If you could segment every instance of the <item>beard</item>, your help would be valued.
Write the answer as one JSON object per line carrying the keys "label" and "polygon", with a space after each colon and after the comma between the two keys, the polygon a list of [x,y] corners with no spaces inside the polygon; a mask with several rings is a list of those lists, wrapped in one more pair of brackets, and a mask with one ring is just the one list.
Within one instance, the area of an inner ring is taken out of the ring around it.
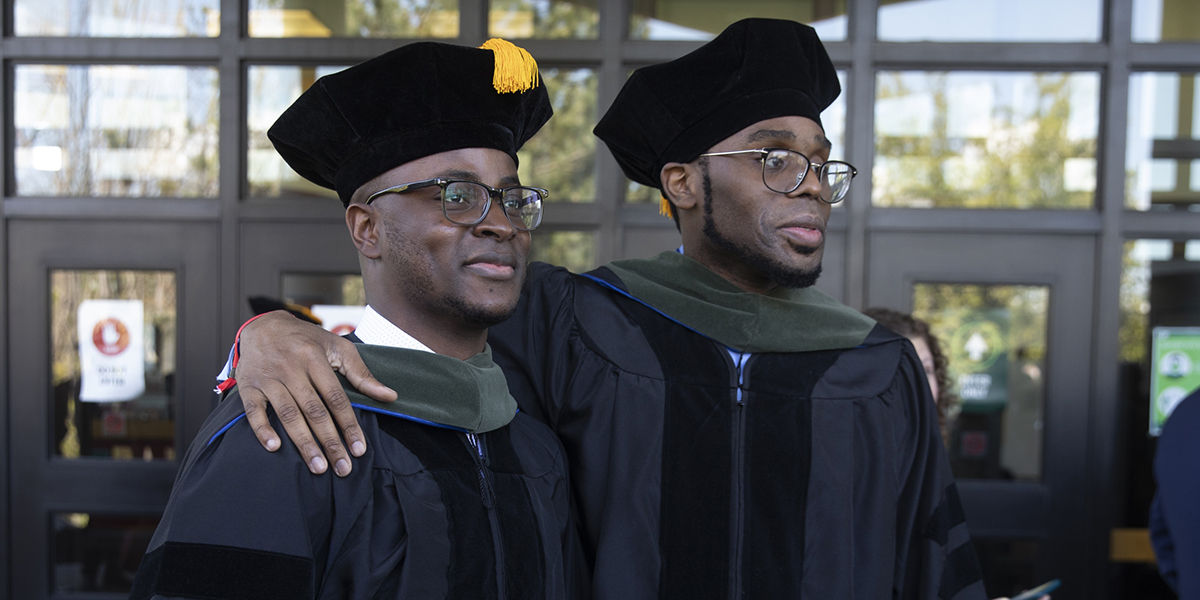
{"label": "beard", "polygon": [[[707,159],[701,159],[699,165],[701,169],[704,195],[704,216],[703,233],[713,244],[762,274],[777,285],[787,288],[797,289],[811,287],[817,282],[823,267],[819,262],[815,268],[809,269],[789,266],[760,253],[727,237],[717,228],[713,214],[712,186],[707,165]],[[793,247],[794,251],[806,255],[814,254],[820,248],[800,247]]]}

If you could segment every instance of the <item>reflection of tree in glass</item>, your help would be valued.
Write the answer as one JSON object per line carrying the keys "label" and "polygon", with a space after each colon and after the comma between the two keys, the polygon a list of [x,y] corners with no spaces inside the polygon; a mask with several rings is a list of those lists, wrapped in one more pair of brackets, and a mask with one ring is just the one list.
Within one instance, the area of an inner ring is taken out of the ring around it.
{"label": "reflection of tree in glass", "polygon": [[573,38],[592,39],[598,37],[598,19],[597,0],[491,0],[489,15],[489,31],[491,35],[517,39],[526,38]]}
{"label": "reflection of tree in glass", "polygon": [[595,194],[595,137],[591,134],[596,118],[596,79],[594,71],[587,69],[542,68],[540,73],[543,85],[547,86],[555,113],[553,118],[520,151],[519,175],[523,184],[549,189],[551,202],[591,202]]}
{"label": "reflection of tree in glass", "polygon": [[1121,362],[1140,364],[1147,359],[1147,346],[1150,342],[1148,333],[1149,315],[1149,293],[1150,265],[1148,260],[1139,259],[1134,252],[1136,241],[1126,241],[1122,261],[1122,274],[1119,295],[1120,325],[1118,334],[1120,358]]}
{"label": "reflection of tree in glass", "polygon": [[530,261],[539,261],[565,267],[575,273],[587,271],[595,267],[595,251],[594,236],[593,232],[573,231],[540,231],[533,232],[530,256]]}
{"label": "reflection of tree in glass", "polygon": [[458,35],[458,0],[359,0],[346,2],[346,33],[363,37],[453,37]]}
{"label": "reflection of tree in glass", "polygon": [[25,122],[16,124],[16,148],[51,147],[61,152],[61,165],[17,165],[19,195],[166,197],[215,197],[218,191],[217,160],[218,102],[216,69],[166,66],[95,65],[91,66],[26,65],[18,67],[16,102]]}
{"label": "reflection of tree in glass", "polygon": [[[930,102],[930,131],[907,135],[876,135],[877,165],[874,174],[874,204],[881,206],[995,208],[1090,208],[1094,191],[1073,189],[1065,179],[1068,159],[1095,160],[1095,134],[1081,138],[1067,133],[1072,110],[1073,87],[1084,85],[1087,75],[1046,73],[1015,76],[993,75],[988,85],[1016,84],[1031,80],[1033,97],[1021,99],[1022,111],[1007,103],[997,102],[990,115],[975,115],[962,97],[952,98],[967,87],[954,73],[881,73],[878,79],[878,102],[895,100],[902,116],[919,121],[916,107],[926,97]],[[987,133],[977,137],[954,136],[948,125],[953,112],[960,118],[968,114],[975,122],[971,128],[977,130],[979,120],[986,120]]]}

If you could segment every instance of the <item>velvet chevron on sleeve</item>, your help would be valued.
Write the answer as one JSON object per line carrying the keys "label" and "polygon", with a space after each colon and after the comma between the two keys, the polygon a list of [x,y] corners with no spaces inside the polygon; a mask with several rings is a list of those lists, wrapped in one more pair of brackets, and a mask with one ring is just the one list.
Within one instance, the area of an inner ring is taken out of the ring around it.
{"label": "velvet chevron on sleeve", "polygon": [[806,351],[738,351],[673,318],[670,309],[634,296],[615,273],[604,267],[584,276],[534,263],[517,316],[491,330],[489,341],[523,411],[543,418],[561,438],[570,468],[575,513],[593,597],[605,599],[859,598],[948,599],[985,598],[980,576],[939,433],[935,410],[916,353],[906,339],[877,326],[859,343]]}

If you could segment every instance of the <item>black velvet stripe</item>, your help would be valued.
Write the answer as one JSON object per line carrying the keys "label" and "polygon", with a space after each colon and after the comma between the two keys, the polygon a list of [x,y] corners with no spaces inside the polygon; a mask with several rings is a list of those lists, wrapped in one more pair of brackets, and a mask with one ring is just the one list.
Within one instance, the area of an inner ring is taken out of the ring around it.
{"label": "black velvet stripe", "polygon": [[965,543],[947,555],[939,591],[939,597],[946,600],[953,598],[956,594],[968,586],[982,579],[981,569],[976,556],[970,543]]}
{"label": "black velvet stripe", "polygon": [[692,386],[674,386],[668,385],[663,446],[660,541],[662,564],[659,597],[663,599],[683,599],[724,598],[728,596],[731,499],[731,456],[730,452],[733,403],[727,390],[708,391]]}
{"label": "black velvet stripe", "polygon": [[641,328],[656,354],[665,382],[664,425],[662,451],[659,543],[661,564],[658,598],[695,600],[728,597],[730,572],[731,458],[735,375],[731,370],[727,353],[723,347],[636,302],[612,293],[613,300]]}
{"label": "black velvet stripe", "polygon": [[491,526],[479,487],[478,471],[470,449],[463,441],[462,434],[451,430],[433,427],[398,418],[380,418],[378,422],[381,430],[394,437],[414,454],[431,474],[439,486],[449,528],[447,535],[451,542],[448,581],[448,593],[451,598],[479,597],[481,590],[496,590],[496,574],[494,548]]}
{"label": "black velvet stripe", "polygon": [[507,597],[511,600],[545,598],[544,584],[546,579],[544,559],[545,549],[536,521],[532,518],[533,510],[524,479],[518,476],[497,473],[494,479],[497,495],[505,501],[497,503],[501,535],[504,546],[505,571]]}
{"label": "black velvet stripe", "polygon": [[947,542],[950,530],[965,522],[965,515],[962,509],[960,500],[955,483],[951,483],[946,490],[944,500],[934,512],[923,532],[924,537],[944,546]]}
{"label": "black velvet stripe", "polygon": [[804,562],[806,510],[812,451],[811,399],[765,394],[746,394],[746,470],[744,499],[747,506],[742,560],[743,590],[746,598],[799,598]]}
{"label": "black velvet stripe", "polygon": [[143,584],[132,591],[131,598],[149,598],[155,595],[212,600],[292,600],[312,597],[313,567],[310,558],[220,545],[168,542],[144,557],[139,570],[144,574],[136,579]]}
{"label": "black velvet stripe", "polygon": [[[461,471],[433,471],[432,475],[438,483],[442,493],[441,502],[445,505],[449,527],[448,537],[451,543],[448,579],[448,598],[493,598],[497,588],[494,543],[488,514],[478,490],[478,477],[472,473]],[[481,596],[481,591],[490,592]]]}

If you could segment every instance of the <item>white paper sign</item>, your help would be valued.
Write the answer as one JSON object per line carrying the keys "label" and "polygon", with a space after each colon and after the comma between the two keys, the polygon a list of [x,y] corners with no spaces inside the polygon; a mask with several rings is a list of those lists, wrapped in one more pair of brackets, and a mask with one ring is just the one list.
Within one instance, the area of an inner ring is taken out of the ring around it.
{"label": "white paper sign", "polygon": [[114,402],[130,400],[141,396],[145,391],[143,321],[143,304],[141,300],[83,300],[78,307],[77,320],[81,373],[80,401],[89,402]]}
{"label": "white paper sign", "polygon": [[365,307],[360,305],[318,305],[311,306],[310,311],[322,321],[322,326],[327,330],[339,335],[344,335],[355,330],[361,320]]}

